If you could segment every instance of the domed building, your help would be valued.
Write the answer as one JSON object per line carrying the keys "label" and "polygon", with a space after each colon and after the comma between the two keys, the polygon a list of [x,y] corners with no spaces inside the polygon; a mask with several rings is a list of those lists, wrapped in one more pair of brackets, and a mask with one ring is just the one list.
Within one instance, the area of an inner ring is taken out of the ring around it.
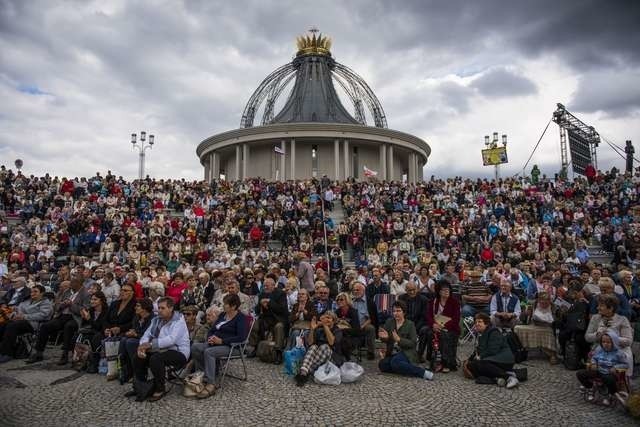
{"label": "domed building", "polygon": [[[381,103],[366,82],[352,70],[334,60],[331,53],[331,40],[312,29],[309,34],[297,38],[297,52],[293,61],[277,69],[264,79],[246,104],[240,123],[240,128],[211,136],[200,143],[196,151],[204,170],[205,180],[230,179],[237,180],[252,177],[261,177],[270,180],[285,180],[304,179],[326,175],[331,178],[340,180],[352,177],[358,180],[374,177],[381,180],[417,182],[423,179],[422,172],[432,150],[424,140],[404,132],[388,129],[386,117]],[[346,108],[341,99],[349,102],[351,108]]]}

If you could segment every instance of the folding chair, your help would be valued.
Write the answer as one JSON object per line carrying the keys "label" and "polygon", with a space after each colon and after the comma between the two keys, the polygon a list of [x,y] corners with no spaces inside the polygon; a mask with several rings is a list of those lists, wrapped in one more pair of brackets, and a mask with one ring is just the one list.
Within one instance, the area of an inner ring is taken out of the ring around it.
{"label": "folding chair", "polygon": [[[230,346],[230,350],[226,358],[219,358],[223,363],[221,367],[222,373],[218,382],[218,386],[221,390],[226,376],[244,381],[248,379],[245,356],[245,352],[247,345],[248,345],[252,330],[257,320],[252,316],[248,314],[247,318],[247,322],[249,326],[247,334],[243,342],[233,343]],[[237,360],[240,359],[242,363],[243,373],[242,377],[233,375],[228,372],[229,365],[232,360]]]}
{"label": "folding chair", "polygon": [[464,344],[472,341],[475,346],[475,341],[477,337],[477,334],[474,328],[475,322],[474,317],[465,317],[462,322],[464,327],[463,334],[459,341],[459,344]]}

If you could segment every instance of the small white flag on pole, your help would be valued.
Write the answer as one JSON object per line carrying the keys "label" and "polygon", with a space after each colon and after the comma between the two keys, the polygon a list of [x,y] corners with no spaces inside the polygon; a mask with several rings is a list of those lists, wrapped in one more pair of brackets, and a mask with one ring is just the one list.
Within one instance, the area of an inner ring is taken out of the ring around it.
{"label": "small white flag on pole", "polygon": [[366,164],[363,168],[365,177],[376,177],[378,174],[378,172],[370,169],[366,167]]}
{"label": "small white flag on pole", "polygon": [[286,154],[285,153],[284,149],[280,148],[282,147],[276,146],[275,147],[275,153],[282,155]]}

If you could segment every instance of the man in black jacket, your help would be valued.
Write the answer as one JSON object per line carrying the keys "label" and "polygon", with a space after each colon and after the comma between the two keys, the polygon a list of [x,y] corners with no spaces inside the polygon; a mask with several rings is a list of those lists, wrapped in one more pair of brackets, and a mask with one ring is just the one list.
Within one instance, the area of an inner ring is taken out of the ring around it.
{"label": "man in black jacket", "polygon": [[406,319],[410,320],[414,323],[419,339],[418,347],[423,350],[418,354],[421,359],[427,344],[425,343],[427,328],[426,323],[427,299],[423,294],[419,293],[417,284],[413,281],[409,281],[405,288],[406,293],[399,296],[398,299],[406,304]]}
{"label": "man in black jacket", "polygon": [[275,343],[276,357],[275,364],[282,363],[282,353],[285,343],[288,315],[287,300],[285,292],[276,287],[276,283],[271,277],[265,279],[262,291],[259,295],[258,299],[258,303],[255,309],[258,319],[258,328],[254,328],[251,335],[250,342],[253,347],[257,349],[258,343],[266,337],[270,331],[273,335]]}

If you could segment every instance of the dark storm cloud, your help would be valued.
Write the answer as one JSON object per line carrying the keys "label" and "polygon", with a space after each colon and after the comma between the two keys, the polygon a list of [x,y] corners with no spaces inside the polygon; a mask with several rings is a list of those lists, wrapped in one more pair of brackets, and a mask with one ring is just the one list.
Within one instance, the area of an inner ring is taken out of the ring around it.
{"label": "dark storm cloud", "polygon": [[588,113],[599,112],[604,112],[611,116],[624,116],[640,112],[640,70],[625,71],[605,72],[589,73],[580,78],[578,86],[569,105],[575,111]]}
{"label": "dark storm cloud", "polygon": [[484,73],[471,83],[471,87],[477,89],[480,94],[486,97],[506,97],[530,95],[537,93],[537,88],[534,82],[523,76],[519,75],[512,71],[504,68],[495,68]]}

